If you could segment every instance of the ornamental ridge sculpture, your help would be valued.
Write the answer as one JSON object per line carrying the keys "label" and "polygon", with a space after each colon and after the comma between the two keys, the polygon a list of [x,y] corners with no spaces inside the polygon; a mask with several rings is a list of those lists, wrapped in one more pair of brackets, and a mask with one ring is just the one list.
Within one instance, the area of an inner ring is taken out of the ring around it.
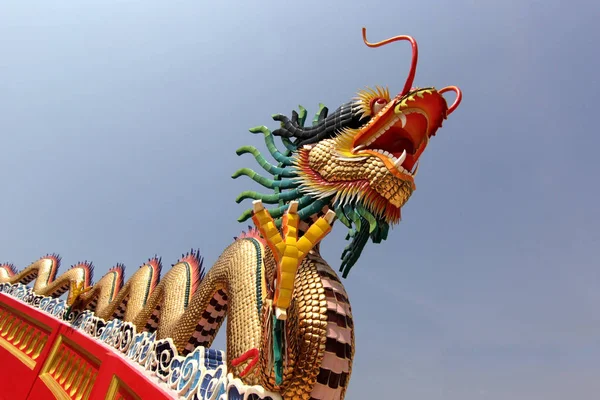
{"label": "ornamental ridge sculpture", "polygon": [[[354,352],[354,326],[349,299],[337,274],[321,257],[318,244],[329,233],[335,218],[348,228],[348,244],[341,256],[340,275],[347,277],[369,239],[376,244],[388,238],[389,228],[400,221],[401,209],[415,189],[419,158],[444,121],[458,107],[463,94],[453,85],[442,89],[413,87],[418,55],[417,43],[411,36],[399,36],[377,43],[368,42],[363,28],[364,44],[375,48],[397,41],[409,41],[413,49],[409,75],[400,93],[394,97],[383,87],[361,90],[356,98],[340,106],[330,116],[322,104],[310,126],[306,126],[307,112],[302,106],[289,117],[277,114],[272,117],[281,124],[273,133],[265,125],[249,130],[264,135],[266,146],[275,163],[271,163],[252,145],[238,148],[237,155],[252,154],[266,176],[244,167],[233,174],[233,178],[247,176],[270,192],[243,191],[235,201],[253,200],[252,207],[241,215],[240,222],[250,219],[256,224],[227,247],[211,269],[205,272],[198,251],[187,253],[161,278],[161,261],[157,256],[147,261],[125,282],[123,265],[112,267],[96,284],[92,284],[92,263],[80,262],[57,278],[60,256],[46,255],[18,273],[11,264],[0,265],[0,289],[64,320],[113,347],[149,370],[182,398],[244,398],[301,399],[344,399],[350,379]],[[227,315],[227,360],[221,352],[208,350]],[[185,366],[195,359],[195,372],[213,377],[210,389]],[[457,96],[449,108],[443,94],[452,90]],[[276,148],[275,137],[280,139],[284,149]],[[68,290],[67,302],[57,299]],[[33,282],[33,288],[23,286]]]}

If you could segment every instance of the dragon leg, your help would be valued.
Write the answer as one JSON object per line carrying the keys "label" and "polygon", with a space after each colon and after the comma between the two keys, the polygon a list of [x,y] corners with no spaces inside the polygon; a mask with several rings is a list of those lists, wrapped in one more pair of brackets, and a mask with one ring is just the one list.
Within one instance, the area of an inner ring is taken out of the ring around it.
{"label": "dragon leg", "polygon": [[123,285],[124,273],[124,266],[119,264],[112,268],[96,283],[87,291],[78,294],[71,305],[73,309],[84,310],[86,309],[94,312],[98,317],[102,311],[106,315],[106,310],[110,308]]}

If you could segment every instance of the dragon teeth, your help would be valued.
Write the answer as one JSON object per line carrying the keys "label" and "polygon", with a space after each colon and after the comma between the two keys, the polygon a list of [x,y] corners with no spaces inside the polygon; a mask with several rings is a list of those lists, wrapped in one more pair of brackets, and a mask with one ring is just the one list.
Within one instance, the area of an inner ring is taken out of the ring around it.
{"label": "dragon teeth", "polygon": [[402,166],[402,165],[406,159],[407,155],[406,151],[405,149],[398,159],[394,159],[392,156],[392,158],[394,161],[394,165],[398,171],[405,174],[414,176],[415,175],[418,168],[418,161],[414,173],[409,172],[408,170],[403,167]]}
{"label": "dragon teeth", "polygon": [[379,133],[369,140],[366,144],[366,146],[370,145],[399,121],[401,122],[401,127],[404,128],[407,122],[407,120],[406,115],[402,114],[399,114],[398,116],[394,118],[387,124],[383,127]]}
{"label": "dragon teeth", "polygon": [[396,166],[397,170],[405,174],[411,175],[410,174],[406,169],[401,166]]}
{"label": "dragon teeth", "polygon": [[390,153],[384,150],[378,149],[377,148],[376,152],[389,158],[393,160],[395,160],[395,157]]}
{"label": "dragon teeth", "polygon": [[416,176],[419,168],[419,161],[417,161],[416,165],[413,172],[412,173],[413,177]]}
{"label": "dragon teeth", "polygon": [[407,122],[407,119],[405,115],[404,114],[400,114],[398,118],[401,122],[402,123],[401,127],[404,128]]}
{"label": "dragon teeth", "polygon": [[406,158],[407,154],[405,149],[399,158],[395,160],[394,164],[396,167],[401,166],[404,162]]}

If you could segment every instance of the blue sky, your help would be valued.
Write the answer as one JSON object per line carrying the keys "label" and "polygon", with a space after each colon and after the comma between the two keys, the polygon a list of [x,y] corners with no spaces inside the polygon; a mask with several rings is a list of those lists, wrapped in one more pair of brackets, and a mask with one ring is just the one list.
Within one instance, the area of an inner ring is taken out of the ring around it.
{"label": "blue sky", "polygon": [[[600,101],[597,16],[600,6],[595,2],[523,1],[492,2],[459,0],[443,2],[262,2],[260,6],[222,2],[87,1],[11,2],[0,14],[0,182],[0,258],[22,268],[49,251],[63,255],[63,269],[80,260],[93,260],[98,278],[118,261],[127,264],[129,277],[143,261],[157,252],[168,266],[191,247],[200,248],[208,268],[243,227],[235,219],[246,208],[233,202],[238,192],[257,187],[248,180],[229,178],[238,167],[255,167],[252,157],[236,157],[235,148],[248,143],[263,148],[260,137],[248,133],[248,127],[265,124],[275,128],[271,113],[289,113],[300,103],[314,113],[320,101],[334,109],[366,86],[387,85],[394,94],[402,89],[411,54],[406,42],[371,50],[362,43],[360,27],[365,26],[372,42],[400,34],[412,34],[421,46],[416,86],[460,85],[465,95],[462,104],[433,139],[421,160],[416,192],[403,210],[403,221],[383,244],[369,246],[346,281],[356,321],[357,350],[348,399],[373,398],[534,400],[593,399],[600,390],[600,303],[598,177],[600,170],[596,114]],[[338,226],[323,244],[324,256],[336,270],[346,232]],[[224,348],[224,330],[216,343]]]}

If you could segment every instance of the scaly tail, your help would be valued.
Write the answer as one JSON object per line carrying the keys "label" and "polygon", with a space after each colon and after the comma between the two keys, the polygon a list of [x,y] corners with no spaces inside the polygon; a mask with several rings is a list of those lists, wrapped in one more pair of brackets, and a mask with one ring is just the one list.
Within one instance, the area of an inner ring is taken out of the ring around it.
{"label": "scaly tail", "polygon": [[283,358],[282,376],[276,379],[274,365],[272,333],[273,302],[279,267],[271,249],[257,231],[253,230],[238,239],[225,250],[203,279],[202,261],[197,252],[192,252],[182,257],[159,282],[161,264],[158,258],[150,259],[123,285],[123,267],[119,265],[113,268],[92,287],[88,287],[91,269],[88,264],[78,264],[54,281],[59,260],[57,256],[46,256],[17,274],[11,265],[0,265],[0,282],[27,283],[38,277],[33,287],[37,294],[57,295],[77,287],[73,308],[95,310],[96,315],[105,320],[116,318],[135,323],[136,331],[156,332],[157,338],[172,338],[180,354],[186,355],[198,346],[210,347],[222,323],[227,315],[227,370],[248,385],[260,384],[269,390],[277,390],[287,399],[304,399],[309,392],[313,399],[343,399],[349,379],[354,349],[351,309],[345,292],[335,273],[321,258],[316,249],[309,250],[299,264],[293,283],[294,289],[286,311],[287,319],[278,323],[284,327]]}
{"label": "scaly tail", "polygon": [[[203,279],[197,291],[193,295],[185,312],[175,323],[175,319],[166,321],[161,317],[159,321],[159,327],[166,326],[159,334],[171,338],[181,354],[187,354],[199,345],[210,347],[226,315],[228,319],[227,332],[227,363],[228,371],[239,377],[244,367],[232,365],[232,361],[251,349],[260,349],[262,329],[260,316],[261,306],[266,294],[265,272],[263,262],[264,248],[258,239],[251,238],[237,239],[225,250]],[[253,371],[243,377],[246,384],[259,384],[258,376]],[[159,295],[152,297],[147,304],[149,308],[157,307]]]}
{"label": "scaly tail", "polygon": [[57,279],[55,279],[60,263],[60,256],[53,254],[41,258],[27,267],[22,271],[18,273],[14,272],[14,267],[7,267],[7,263],[0,267],[3,272],[0,275],[0,283],[9,283],[13,284],[20,283],[26,285],[36,279],[33,289],[36,294],[53,297],[59,297],[67,291],[74,292],[78,292],[90,286],[93,274],[93,266],[91,262],[80,262],[74,265]]}
{"label": "scaly tail", "polygon": [[188,306],[203,277],[202,260],[198,252],[193,251],[183,256],[178,263],[174,264],[167,274],[163,277],[148,298],[146,304],[133,321],[137,328],[137,332],[148,331],[157,333],[158,338],[171,337],[172,333],[178,330],[178,323]]}
{"label": "scaly tail", "polygon": [[[155,288],[159,281],[162,268],[161,259],[155,256],[142,265],[126,283],[122,287],[114,299],[104,308],[97,308],[96,315],[105,320],[116,318],[132,323],[145,306],[149,296]],[[85,298],[85,294],[80,296]]]}
{"label": "scaly tail", "polygon": [[123,286],[125,266],[121,264],[118,264],[109,270],[91,289],[84,293],[82,293],[73,301],[72,308],[81,310],[86,309],[96,313],[97,316],[98,310],[106,310],[114,300],[117,295]]}

